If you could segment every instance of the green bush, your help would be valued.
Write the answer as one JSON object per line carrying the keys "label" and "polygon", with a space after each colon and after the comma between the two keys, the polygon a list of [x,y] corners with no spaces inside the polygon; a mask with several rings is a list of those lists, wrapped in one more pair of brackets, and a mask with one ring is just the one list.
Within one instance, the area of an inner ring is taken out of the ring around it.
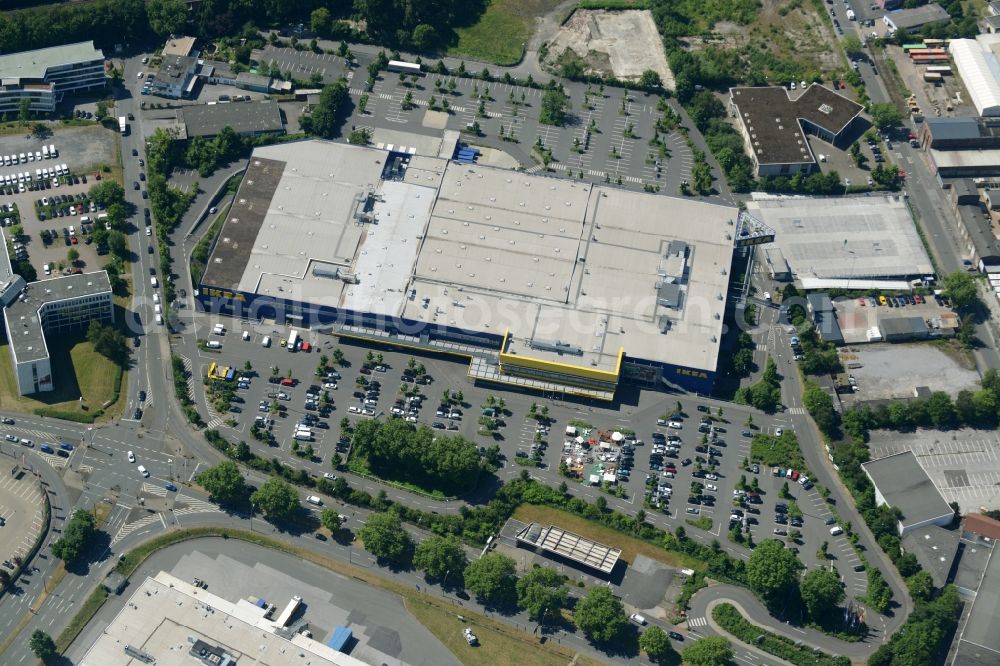
{"label": "green bush", "polygon": [[732,604],[724,603],[716,606],[712,612],[712,617],[720,626],[739,640],[798,666],[850,666],[851,662],[849,658],[844,656],[833,657],[805,646],[798,646],[792,639],[774,634],[750,622]]}

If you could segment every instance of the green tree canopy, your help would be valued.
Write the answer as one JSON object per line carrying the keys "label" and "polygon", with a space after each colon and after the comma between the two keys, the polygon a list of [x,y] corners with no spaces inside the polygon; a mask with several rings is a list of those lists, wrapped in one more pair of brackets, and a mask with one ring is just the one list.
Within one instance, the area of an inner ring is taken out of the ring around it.
{"label": "green tree canopy", "polygon": [[506,605],[516,600],[516,563],[512,558],[495,552],[491,552],[470,563],[466,568],[464,574],[466,589],[480,599],[493,605],[500,606]]}
{"label": "green tree canopy", "polygon": [[790,601],[798,585],[800,572],[804,568],[797,556],[780,541],[775,539],[766,539],[757,545],[747,562],[746,569],[747,582],[752,590],[759,595],[769,607]]}
{"label": "green tree canopy", "polygon": [[876,127],[883,130],[898,126],[902,119],[902,115],[897,106],[891,102],[870,104],[869,113]]}
{"label": "green tree canopy", "polygon": [[574,613],[574,620],[578,628],[582,630],[589,639],[597,643],[610,643],[622,637],[628,625],[623,606],[619,600],[606,587],[600,586],[592,588],[587,595],[577,603]]}
{"label": "green tree canopy", "polygon": [[557,617],[567,601],[568,591],[565,582],[565,577],[557,571],[549,567],[541,566],[532,569],[526,574],[518,579],[516,586],[519,607],[528,611],[530,619],[541,621],[550,616]]}
{"label": "green tree canopy", "polygon": [[676,661],[676,654],[666,633],[662,629],[657,626],[651,626],[642,633],[639,638],[639,647],[646,653],[650,660],[656,663],[661,663],[669,661]]}
{"label": "green tree canopy", "polygon": [[426,576],[431,579],[443,580],[449,575],[454,575],[453,581],[458,580],[467,565],[467,560],[463,546],[454,536],[450,535],[445,537],[435,536],[427,539],[417,545],[414,552],[413,563],[415,567],[425,572]]}
{"label": "green tree canopy", "polygon": [[732,658],[734,653],[728,640],[722,637],[705,637],[687,646],[683,651],[682,656],[686,666],[726,666]]}
{"label": "green tree canopy", "polygon": [[565,123],[566,112],[569,102],[568,98],[561,87],[548,89],[545,93],[542,100],[539,119],[540,123],[556,126],[561,126]]}
{"label": "green tree canopy", "polygon": [[91,320],[87,332],[87,339],[94,347],[95,351],[118,365],[124,366],[128,362],[129,354],[129,349],[127,341],[123,333],[114,327],[103,325],[98,320]]}
{"label": "green tree canopy", "polygon": [[340,515],[337,511],[328,508],[321,511],[320,520],[321,524],[332,532],[334,532],[342,526]]}
{"label": "green tree canopy", "polygon": [[946,275],[943,279],[944,293],[950,300],[953,306],[957,308],[961,308],[972,304],[977,300],[978,296],[975,279],[971,273],[967,271],[957,271]]}
{"label": "green tree canopy", "polygon": [[237,504],[245,500],[246,494],[246,486],[244,478],[241,474],[236,463],[232,461],[223,461],[217,465],[207,469],[199,474],[197,478],[198,483],[204,487],[212,500],[220,504],[227,505]]}
{"label": "green tree canopy", "polygon": [[37,628],[32,634],[29,641],[29,647],[34,655],[41,660],[45,661],[56,655],[56,646],[52,638],[45,632]]}
{"label": "green tree canopy", "polygon": [[72,563],[79,559],[96,533],[96,525],[94,517],[91,513],[85,510],[80,509],[75,511],[63,530],[62,537],[51,545],[51,549],[54,555],[65,562]]}
{"label": "green tree canopy", "polygon": [[161,37],[174,33],[182,32],[186,24],[188,16],[187,6],[183,0],[147,0],[146,10],[151,30]]}
{"label": "green tree canopy", "polygon": [[97,204],[109,207],[115,204],[122,204],[125,200],[125,193],[121,184],[109,179],[104,179],[91,187],[89,191],[89,195]]}
{"label": "green tree canopy", "polygon": [[825,568],[810,569],[803,577],[800,586],[801,597],[809,614],[813,619],[818,620],[828,617],[836,610],[838,605],[844,598],[844,591],[838,575],[834,572]]}
{"label": "green tree canopy", "polygon": [[372,513],[365,523],[357,532],[359,537],[364,543],[366,549],[381,560],[400,562],[408,552],[412,544],[410,536],[403,528],[398,515],[394,512]]}
{"label": "green tree canopy", "polygon": [[298,495],[292,486],[280,478],[272,477],[250,496],[251,503],[261,510],[267,519],[274,520],[283,520],[292,516],[300,507]]}
{"label": "green tree canopy", "polygon": [[643,71],[639,79],[639,85],[646,87],[656,87],[662,85],[662,80],[660,76],[656,71],[649,69]]}
{"label": "green tree canopy", "polygon": [[325,86],[321,92],[319,101],[308,116],[304,116],[299,120],[303,130],[311,134],[328,139],[337,138],[340,134],[340,129],[343,119],[342,115],[345,107],[349,100],[348,88],[345,81],[342,79],[333,84]]}

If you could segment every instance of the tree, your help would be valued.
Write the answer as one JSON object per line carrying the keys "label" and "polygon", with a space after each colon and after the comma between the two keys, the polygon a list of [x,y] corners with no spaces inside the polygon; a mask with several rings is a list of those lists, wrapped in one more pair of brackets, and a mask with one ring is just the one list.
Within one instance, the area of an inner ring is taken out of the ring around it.
{"label": "tree", "polygon": [[72,247],[67,251],[67,260],[72,266],[79,259],[80,255],[76,248]]}
{"label": "tree", "polygon": [[806,380],[803,395],[803,404],[822,432],[829,434],[833,432],[836,425],[836,412],[834,411],[832,399],[829,394],[814,382]]}
{"label": "tree", "polygon": [[182,32],[187,21],[188,13],[187,6],[183,0],[146,0],[146,10],[150,28],[153,32],[162,37],[170,34]]}
{"label": "tree", "polygon": [[123,366],[127,363],[129,355],[128,343],[123,333],[112,326],[106,326],[93,319],[89,324],[86,336],[88,341],[93,345],[95,351],[115,363]]}
{"label": "tree", "polygon": [[549,567],[541,566],[534,568],[516,581],[516,588],[519,607],[528,611],[530,619],[544,621],[547,616],[557,617],[567,601],[568,591],[565,582],[565,577],[557,571]]}
{"label": "tree", "polygon": [[96,532],[96,524],[94,516],[88,511],[80,509],[74,512],[70,520],[63,529],[62,537],[51,545],[51,549],[54,555],[65,562],[70,563],[75,561],[81,556]]}
{"label": "tree", "polygon": [[250,496],[251,503],[260,509],[268,520],[282,520],[291,517],[300,507],[298,496],[294,488],[282,479],[276,477],[272,477]]}
{"label": "tree", "polygon": [[566,111],[568,104],[568,98],[565,93],[561,88],[553,88],[546,91],[542,100],[539,119],[540,123],[556,126],[562,126],[565,121]]}
{"label": "tree", "polygon": [[800,586],[801,597],[810,616],[816,621],[831,616],[836,609],[838,604],[844,599],[844,591],[838,575],[826,568],[817,568],[809,570],[803,577]]}
{"label": "tree", "polygon": [[863,46],[861,40],[856,35],[852,33],[843,38],[841,41],[843,47],[848,56],[857,56],[863,52]]}
{"label": "tree", "polygon": [[574,622],[584,633],[591,640],[597,643],[609,643],[623,636],[628,624],[621,602],[605,587],[593,587],[586,596],[577,603],[574,613]]}
{"label": "tree", "polygon": [[319,101],[312,110],[311,114],[300,119],[300,125],[305,132],[327,139],[339,137],[343,107],[349,100],[348,88],[345,82],[342,78],[335,83],[324,87],[320,95]]}
{"label": "tree", "polygon": [[912,597],[916,600],[925,601],[929,601],[933,595],[934,591],[933,579],[929,573],[925,571],[919,571],[906,581],[907,587]]}
{"label": "tree", "polygon": [[725,666],[733,657],[733,651],[728,640],[722,637],[706,637],[686,647],[682,652],[683,661],[689,666]]}
{"label": "tree", "polygon": [[800,572],[804,567],[792,550],[786,549],[783,542],[773,539],[766,539],[760,543],[752,553],[746,565],[746,576],[749,587],[770,607],[778,603],[787,602],[797,586]]}
{"label": "tree", "polygon": [[209,494],[211,500],[222,505],[240,503],[245,499],[247,490],[244,478],[241,474],[236,463],[232,461],[224,461],[219,464],[200,473],[197,477],[197,481]]}
{"label": "tree", "polygon": [[30,119],[30,114],[31,98],[27,97],[22,97],[18,103],[18,120],[21,125],[27,125]]}
{"label": "tree", "polygon": [[381,560],[400,562],[412,546],[412,542],[408,533],[403,529],[398,514],[391,512],[371,514],[366,522],[358,531],[358,535],[364,543],[366,549]]}
{"label": "tree", "polygon": [[423,23],[414,28],[411,41],[414,47],[419,50],[429,50],[436,46],[439,41],[439,37],[438,33],[433,26]]}
{"label": "tree", "polygon": [[957,271],[947,275],[943,278],[944,294],[948,297],[955,308],[959,309],[972,304],[977,300],[977,289],[974,277],[968,271]]}
{"label": "tree", "polygon": [[470,563],[464,571],[464,578],[467,590],[483,601],[496,606],[506,605],[516,600],[516,562],[508,556],[493,552],[486,555]]}
{"label": "tree", "polygon": [[29,647],[34,655],[41,660],[45,661],[56,655],[56,646],[52,638],[45,632],[37,628],[31,635],[29,643]]}
{"label": "tree", "polygon": [[332,532],[334,532],[340,528],[342,524],[341,522],[340,515],[334,509],[325,509],[321,512],[320,521],[323,526]]}
{"label": "tree", "polygon": [[109,179],[104,179],[99,183],[92,186],[88,194],[94,202],[107,208],[115,204],[122,204],[125,200],[125,192],[121,184]]}
{"label": "tree", "polygon": [[882,130],[886,130],[899,125],[903,117],[895,104],[888,102],[886,103],[876,103],[871,105],[869,109],[869,113],[876,127]]}
{"label": "tree", "polygon": [[[310,25],[313,32],[314,32],[322,37],[329,36],[332,24],[332,19],[331,12],[326,7],[321,7],[312,11],[310,15]],[[340,54],[342,58],[344,54]]]}
{"label": "tree", "polygon": [[454,536],[450,535],[445,537],[435,536],[425,540],[417,545],[413,557],[413,563],[415,567],[423,571],[428,578],[442,580],[452,573],[459,577],[467,565],[467,560],[463,546]]}
{"label": "tree", "polygon": [[662,629],[657,626],[652,626],[641,634],[639,638],[639,646],[647,655],[651,661],[656,662],[677,661],[671,658],[674,654],[673,648],[667,635]]}
{"label": "tree", "polygon": [[645,87],[658,87],[662,85],[662,80],[660,76],[656,71],[649,69],[642,71],[639,80],[639,85]]}

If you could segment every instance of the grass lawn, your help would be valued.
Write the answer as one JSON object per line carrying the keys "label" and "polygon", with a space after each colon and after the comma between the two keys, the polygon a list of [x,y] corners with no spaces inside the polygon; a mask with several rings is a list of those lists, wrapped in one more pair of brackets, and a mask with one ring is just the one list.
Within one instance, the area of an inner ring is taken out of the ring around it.
{"label": "grass lawn", "polygon": [[637,539],[598,524],[579,516],[555,508],[527,504],[523,504],[515,510],[513,517],[517,520],[527,523],[535,522],[545,525],[555,525],[589,539],[619,548],[622,550],[621,559],[632,565],[636,556],[640,554],[670,566],[696,569],[703,571],[706,566],[703,562],[680,554],[671,552],[647,542]]}
{"label": "grass lawn", "polygon": [[[72,414],[87,415],[102,408],[103,404],[114,397],[117,390],[115,383],[119,371],[112,362],[95,352],[92,344],[86,341],[82,331],[77,335],[47,338],[56,390],[31,396],[19,396],[6,337],[0,340],[0,409],[30,413],[37,409],[54,409]],[[122,400],[120,396],[118,402],[106,409],[102,420],[108,420],[121,411]],[[84,406],[78,399],[83,396]]]}
{"label": "grass lawn", "polygon": [[559,0],[490,0],[488,7],[476,23],[469,26],[456,28],[458,43],[449,49],[448,55],[455,57],[463,57],[495,63],[499,65],[513,65],[520,61],[522,54],[522,46],[526,45],[531,36],[535,17],[543,15],[559,4]]}

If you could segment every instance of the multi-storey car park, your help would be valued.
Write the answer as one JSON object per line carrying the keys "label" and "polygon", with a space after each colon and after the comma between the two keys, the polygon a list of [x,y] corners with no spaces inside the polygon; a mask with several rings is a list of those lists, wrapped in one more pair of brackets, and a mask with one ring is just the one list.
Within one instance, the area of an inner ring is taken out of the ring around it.
{"label": "multi-storey car park", "polygon": [[31,99],[30,111],[35,112],[52,113],[64,94],[73,92],[103,88],[106,81],[103,51],[95,48],[91,40],[29,51],[0,55],[0,113],[17,113],[21,98]]}
{"label": "multi-storey car park", "polygon": [[752,242],[734,207],[635,192],[392,150],[312,140],[256,149],[208,263],[198,294],[201,307],[254,320],[264,319],[380,343],[469,357],[469,376],[476,380],[611,400],[620,381],[666,382],[697,391],[708,391],[715,377],[734,248],[741,242]]}

